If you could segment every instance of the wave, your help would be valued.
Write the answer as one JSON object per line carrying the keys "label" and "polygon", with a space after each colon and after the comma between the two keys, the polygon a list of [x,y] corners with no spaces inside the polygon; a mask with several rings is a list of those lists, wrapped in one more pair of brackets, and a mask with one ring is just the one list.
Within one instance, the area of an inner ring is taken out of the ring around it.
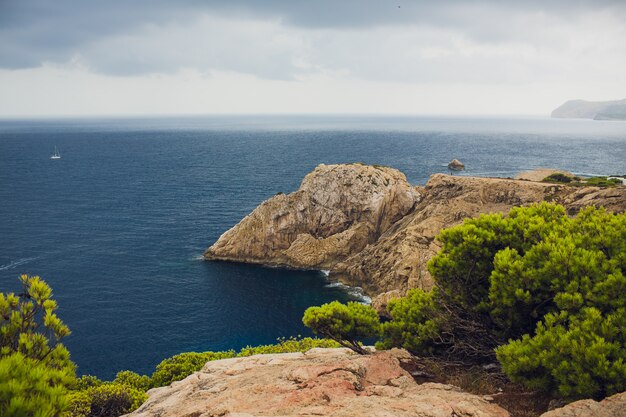
{"label": "wave", "polygon": [[358,301],[364,304],[371,304],[371,298],[365,294],[361,287],[354,287],[344,284],[340,282],[332,282],[324,286],[327,288],[338,288],[342,290],[347,293]]}
{"label": "wave", "polygon": [[40,257],[29,257],[27,258],[23,258],[13,261],[9,262],[9,263],[4,265],[0,265],[0,271],[8,270],[27,263],[34,260],[38,259]]}

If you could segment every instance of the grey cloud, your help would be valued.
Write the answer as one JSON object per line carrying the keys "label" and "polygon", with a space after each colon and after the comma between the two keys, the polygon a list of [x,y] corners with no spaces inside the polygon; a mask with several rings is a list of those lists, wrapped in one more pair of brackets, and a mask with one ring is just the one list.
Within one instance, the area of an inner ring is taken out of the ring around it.
{"label": "grey cloud", "polygon": [[[13,69],[35,67],[46,61],[64,63],[79,54],[91,69],[109,74],[136,74],[173,71],[180,67],[211,68],[246,72],[269,78],[288,78],[304,70],[293,67],[293,53],[286,48],[247,48],[245,36],[222,40],[228,48],[219,48],[206,39],[192,38],[168,41],[167,35],[151,44],[143,44],[132,35],[168,25],[193,26],[204,16],[280,22],[283,26],[307,30],[330,30],[347,31],[368,28],[415,26],[453,30],[479,42],[498,42],[508,39],[532,39],[533,33],[510,23],[511,16],[521,13],[552,16],[556,19],[571,19],[581,14],[606,8],[626,18],[624,1],[462,1],[342,0],[225,0],[221,1],[201,0],[131,0],[0,0],[0,67]],[[183,42],[191,45],[180,51],[160,51],[159,47],[180,48]],[[201,54],[193,45],[209,42]],[[340,56],[337,63],[348,65]],[[126,36],[130,37],[128,45],[123,42]]]}

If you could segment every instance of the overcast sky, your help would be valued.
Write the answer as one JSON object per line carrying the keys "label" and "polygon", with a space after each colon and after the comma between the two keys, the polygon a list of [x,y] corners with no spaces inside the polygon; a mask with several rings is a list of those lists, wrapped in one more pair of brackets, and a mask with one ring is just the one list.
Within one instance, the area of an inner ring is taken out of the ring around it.
{"label": "overcast sky", "polygon": [[567,99],[604,100],[626,98],[626,1],[473,1],[329,0],[0,0],[0,116],[203,114],[226,113],[386,113],[419,114],[546,114]]}

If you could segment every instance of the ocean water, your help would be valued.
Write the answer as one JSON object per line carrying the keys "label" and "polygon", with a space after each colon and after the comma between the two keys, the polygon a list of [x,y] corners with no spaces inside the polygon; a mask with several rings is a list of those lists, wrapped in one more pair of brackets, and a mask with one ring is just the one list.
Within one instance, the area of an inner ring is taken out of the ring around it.
{"label": "ocean water", "polygon": [[[626,174],[626,122],[546,119],[290,116],[205,117],[115,119],[0,120],[0,291],[18,291],[18,274],[40,275],[52,286],[61,317],[74,332],[66,341],[80,372],[110,379],[122,368],[149,374],[161,359],[185,351],[221,350],[274,342],[279,337],[311,334],[300,323],[305,308],[333,300],[360,299],[358,294],[328,282],[323,272],[285,270],[231,263],[201,261],[201,254],[211,243],[264,200],[279,192],[294,192],[304,175],[320,163],[360,162],[393,166],[404,172],[411,183],[424,184],[431,173],[447,172],[446,163],[457,157],[468,167],[461,175],[512,177],[517,171],[543,167],[557,167],[585,175]],[[60,149],[62,160],[49,160],[55,145]]]}

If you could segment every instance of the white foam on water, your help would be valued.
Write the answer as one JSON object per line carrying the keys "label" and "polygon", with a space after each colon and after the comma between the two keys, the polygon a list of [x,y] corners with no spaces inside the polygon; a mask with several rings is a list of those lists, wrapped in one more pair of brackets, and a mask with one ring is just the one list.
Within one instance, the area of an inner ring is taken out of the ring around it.
{"label": "white foam on water", "polygon": [[366,304],[371,304],[371,298],[365,294],[361,287],[354,287],[338,282],[331,282],[324,286],[327,288],[338,288],[346,292],[353,297],[359,302]]}
{"label": "white foam on water", "polygon": [[21,258],[15,261],[12,261],[7,264],[3,265],[0,266],[0,271],[7,270],[11,269],[16,267],[27,263],[33,260],[38,259],[38,257],[30,257],[28,258]]}

